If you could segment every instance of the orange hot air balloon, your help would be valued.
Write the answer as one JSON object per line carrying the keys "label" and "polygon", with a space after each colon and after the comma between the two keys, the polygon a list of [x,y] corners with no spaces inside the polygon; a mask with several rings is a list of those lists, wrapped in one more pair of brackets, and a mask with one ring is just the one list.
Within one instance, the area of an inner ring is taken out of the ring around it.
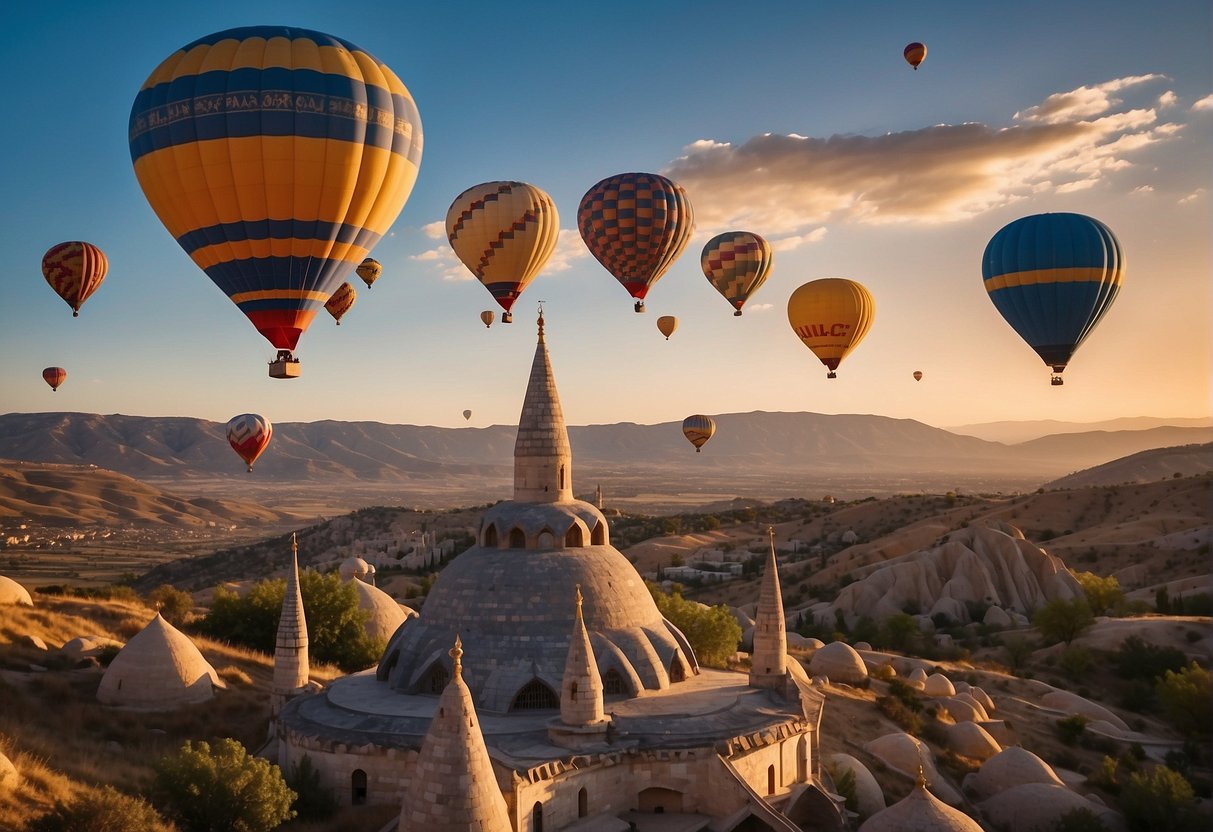
{"label": "orange hot air balloon", "polygon": [[701,450],[702,446],[711,439],[716,430],[715,422],[709,416],[699,414],[686,417],[683,422],[682,428],[684,435],[694,446],[698,454]]}
{"label": "orange hot air balloon", "polygon": [[109,270],[107,256],[96,245],[79,241],[69,241],[54,246],[46,252],[42,260],[43,275],[50,286],[73,310],[73,317],[77,317],[81,306],[100,286]]}
{"label": "orange hot air balloon", "polygon": [[668,341],[670,337],[676,330],[679,323],[677,317],[673,316],[662,316],[657,319],[657,327],[664,336]]}
{"label": "orange hot air balloon", "polygon": [[325,304],[325,308],[332,316],[339,326],[341,319],[354,304],[357,294],[352,285],[347,281],[339,287]]}
{"label": "orange hot air balloon", "polygon": [[912,42],[905,47],[903,51],[903,55],[906,61],[912,66],[915,71],[925,58],[927,53],[927,47],[922,42]]}
{"label": "orange hot air balloon", "polygon": [[227,424],[227,438],[231,446],[246,463],[250,473],[253,469],[253,464],[268,446],[272,435],[272,426],[269,420],[257,414],[241,414],[231,419]]}
{"label": "orange hot air balloon", "polygon": [[790,326],[805,346],[811,350],[828,369],[828,378],[836,378],[835,372],[841,362],[864,337],[872,325],[875,309],[874,301],[867,289],[857,282],[842,278],[826,278],[807,282],[794,291],[788,301],[788,317]]}
{"label": "orange hot air balloon", "polygon": [[58,390],[56,389],[63,384],[67,376],[66,369],[59,367],[48,367],[42,371],[42,377],[51,388],[53,392]]}
{"label": "orange hot air balloon", "polygon": [[367,257],[356,268],[357,275],[361,278],[368,288],[382,275],[382,265],[375,259]]}
{"label": "orange hot air balloon", "polygon": [[485,310],[480,313],[480,321],[488,328],[490,328],[495,319],[495,312],[491,310]]}
{"label": "orange hot air balloon", "polygon": [[917,381],[921,381],[923,374],[921,371],[913,371],[913,378]]}
{"label": "orange hot air balloon", "polygon": [[590,252],[624,287],[635,300],[634,310],[643,313],[645,296],[684,250],[693,232],[694,219],[692,205],[681,187],[662,175],[643,173],[626,173],[600,180],[581,199],[577,221],[580,234]]}

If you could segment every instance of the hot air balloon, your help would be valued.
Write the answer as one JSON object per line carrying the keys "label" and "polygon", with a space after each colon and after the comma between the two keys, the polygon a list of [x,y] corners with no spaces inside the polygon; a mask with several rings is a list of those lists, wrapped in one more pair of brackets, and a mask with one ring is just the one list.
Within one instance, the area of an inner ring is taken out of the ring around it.
{"label": "hot air balloon", "polygon": [[927,48],[924,43],[916,42],[912,42],[905,47],[903,54],[906,61],[912,66],[915,71],[925,58],[927,53]]}
{"label": "hot air balloon", "polygon": [[488,328],[490,328],[495,319],[495,313],[491,310],[486,310],[480,313],[480,321]]}
{"label": "hot air balloon", "polygon": [[47,367],[42,372],[42,376],[46,383],[51,387],[53,392],[57,391],[58,387],[62,385],[67,377],[67,373],[65,369],[60,367]]}
{"label": "hot air balloon", "polygon": [[698,454],[703,446],[715,434],[716,427],[714,420],[705,415],[692,415],[684,419],[682,427],[684,435],[694,446]]}
{"label": "hot air balloon", "polygon": [[668,341],[670,337],[676,330],[679,322],[676,316],[660,316],[656,321],[658,329],[665,337]]}
{"label": "hot air balloon", "polygon": [[470,420],[472,414],[472,410],[464,410],[463,413],[465,420]]}
{"label": "hot air balloon", "polygon": [[841,362],[863,338],[871,327],[875,310],[874,300],[866,288],[856,282],[842,278],[825,278],[808,282],[794,291],[788,301],[788,317],[790,326],[803,343],[814,353],[829,370],[827,378],[836,378],[835,372]]}
{"label": "hot air balloon", "polygon": [[137,95],[129,118],[129,143],[136,176],[153,210],[185,251],[279,352],[269,374],[279,379],[299,375],[293,349],[322,306],[394,222],[414,185],[422,152],[422,131],[417,109],[406,87],[386,65],[350,42],[320,32],[277,26],[257,26],[227,30],[201,38],[172,54],[152,72]]}
{"label": "hot air balloon", "polygon": [[52,288],[73,310],[73,317],[77,317],[81,306],[100,286],[109,270],[107,256],[96,245],[79,241],[69,241],[52,246],[42,258],[42,269],[45,279]]}
{"label": "hot air balloon", "polygon": [[1053,371],[1051,384],[1062,385],[1061,374],[1074,353],[1111,307],[1123,283],[1126,261],[1119,242],[1107,225],[1091,217],[1072,213],[1049,213],[1020,218],[999,230],[987,244],[982,261],[983,280],[990,299],[1010,325]]}
{"label": "hot air balloon", "polygon": [[485,287],[504,310],[501,323],[512,323],[511,307],[521,293],[547,262],[555,248],[559,231],[559,218],[555,204],[547,193],[531,184],[509,181],[496,181],[473,186],[455,198],[447,213],[446,228],[450,245],[461,261]]}
{"label": "hot air balloon", "polygon": [[227,438],[231,446],[246,463],[250,473],[253,469],[253,464],[268,446],[272,435],[272,426],[268,419],[256,414],[242,414],[232,418],[227,424]]}
{"label": "hot air balloon", "polygon": [[341,284],[325,304],[326,309],[340,326],[342,316],[353,306],[358,294],[348,281]]}
{"label": "hot air balloon", "polygon": [[701,255],[701,265],[704,273],[711,285],[735,308],[734,315],[740,316],[745,302],[766,280],[773,264],[773,255],[770,245],[759,235],[743,231],[731,231],[714,236],[705,246]]}
{"label": "hot air balloon", "polygon": [[578,228],[587,248],[636,300],[634,307],[636,312],[644,312],[644,300],[648,292],[683,251],[693,231],[693,209],[683,189],[664,176],[645,173],[625,173],[599,181],[582,197],[578,213]]}
{"label": "hot air balloon", "polygon": [[914,371],[912,375],[915,381],[921,381],[923,374],[921,371]]}
{"label": "hot air balloon", "polygon": [[370,257],[366,257],[355,269],[356,273],[363,281],[369,289],[372,285],[382,274],[382,266],[378,261]]}

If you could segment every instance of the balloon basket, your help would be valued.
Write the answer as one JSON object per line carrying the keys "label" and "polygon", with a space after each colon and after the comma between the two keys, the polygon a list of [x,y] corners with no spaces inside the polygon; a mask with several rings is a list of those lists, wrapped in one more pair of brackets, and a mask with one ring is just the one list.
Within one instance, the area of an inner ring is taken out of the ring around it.
{"label": "balloon basket", "polygon": [[512,312],[507,311],[502,315],[501,320],[502,324],[507,324],[512,323],[513,319],[512,316]]}
{"label": "balloon basket", "polygon": [[835,379],[837,376],[835,372],[831,371],[827,373],[827,379]]}
{"label": "balloon basket", "polygon": [[739,317],[743,315],[742,310],[738,309],[732,314],[736,317]]}
{"label": "balloon basket", "polygon": [[1060,386],[1064,385],[1064,381],[1062,377],[1058,375],[1053,375],[1050,382],[1052,386]]}
{"label": "balloon basket", "polygon": [[272,378],[295,378],[299,376],[301,372],[299,360],[292,358],[281,358],[269,363],[269,376]]}

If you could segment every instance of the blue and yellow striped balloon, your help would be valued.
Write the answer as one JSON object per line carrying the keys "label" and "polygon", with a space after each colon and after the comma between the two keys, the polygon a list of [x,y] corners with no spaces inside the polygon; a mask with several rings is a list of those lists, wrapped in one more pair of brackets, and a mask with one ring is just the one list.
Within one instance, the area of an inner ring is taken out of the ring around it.
{"label": "blue and yellow striped balloon", "polygon": [[407,88],[387,66],[359,47],[333,36],[297,28],[261,26],[228,30],[196,40],[172,54],[149,77],[136,97],[129,120],[129,143],[136,176],[155,213],[190,257],[279,350],[292,350],[319,310],[395,221],[415,184],[422,151],[422,130],[417,108]]}
{"label": "blue and yellow striped balloon", "polygon": [[1061,373],[1075,352],[1110,308],[1122,285],[1126,262],[1119,241],[1105,224],[1088,216],[1071,213],[1050,213],[1023,217],[1000,229],[987,244],[982,261],[983,282],[992,302],[1005,319],[1057,374]]}

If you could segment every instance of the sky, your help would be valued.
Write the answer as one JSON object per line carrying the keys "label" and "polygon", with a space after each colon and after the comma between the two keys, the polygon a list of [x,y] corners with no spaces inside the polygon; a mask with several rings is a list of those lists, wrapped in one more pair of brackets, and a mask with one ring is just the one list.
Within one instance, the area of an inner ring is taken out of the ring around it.
{"label": "sky", "polygon": [[[875,414],[945,426],[1004,420],[1094,421],[1124,416],[1209,416],[1213,373],[1213,30],[1209,0],[1024,0],[1011,4],[920,2],[482,2],[49,2],[3,6],[0,69],[10,80],[7,115],[0,123],[0,249],[8,253],[0,305],[0,413],[65,411],[226,419],[251,411],[277,422],[340,420],[461,427],[516,423],[535,345],[535,308],[542,299],[554,371],[569,424],[673,422],[693,413],[780,411]],[[351,275],[359,297],[339,328],[323,311],[300,340],[301,378],[275,381],[265,370],[275,351],[172,239],[150,208],[132,172],[126,125],[139,86],[162,60],[189,41],[228,28],[264,23],[320,30],[353,42],[393,68],[417,101],[426,141],[416,186],[392,229],[373,251],[385,272],[369,291]],[[1129,266],[1115,305],[1069,364],[1062,388],[1000,316],[982,288],[981,255],[990,236],[1018,217],[1059,210],[1094,215],[1118,235]],[[515,304],[515,323],[484,328],[478,313],[498,307],[447,246],[442,221],[454,196],[480,181],[527,181],[550,193],[561,215],[561,238],[553,258]],[[683,255],[650,291],[645,314],[586,249],[576,230],[577,203],[594,182],[627,171],[663,172],[687,189],[697,228]],[[875,325],[832,379],[789,329],[785,305],[795,287],[821,277],[846,277],[863,283],[876,299]],[[739,318],[703,277],[698,254],[711,235],[734,228],[762,234],[775,248],[774,270]],[[62,240],[89,240],[108,253],[110,274],[76,319],[41,277],[41,255]],[[927,59],[913,72],[901,54],[911,40],[927,43]],[[55,394],[40,378],[44,366],[66,367],[69,379]],[[679,317],[679,330],[666,342],[654,325],[666,313]]]}

